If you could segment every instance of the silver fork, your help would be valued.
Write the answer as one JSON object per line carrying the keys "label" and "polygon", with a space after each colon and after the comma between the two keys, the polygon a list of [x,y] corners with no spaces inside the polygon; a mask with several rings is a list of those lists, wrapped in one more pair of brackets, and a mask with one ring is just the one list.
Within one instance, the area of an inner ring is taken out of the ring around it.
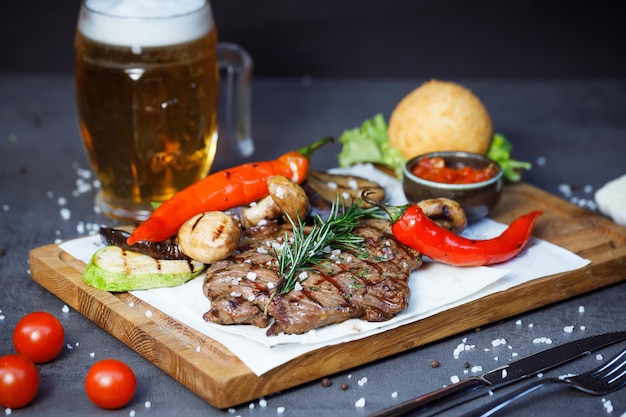
{"label": "silver fork", "polygon": [[522,388],[518,390],[505,395],[477,409],[462,415],[461,417],[487,417],[493,415],[514,401],[523,397],[546,385],[554,383],[561,383],[589,394],[596,395],[605,395],[626,386],[626,349],[612,359],[604,364],[587,372],[573,376],[567,376],[556,378],[550,378],[538,379]]}

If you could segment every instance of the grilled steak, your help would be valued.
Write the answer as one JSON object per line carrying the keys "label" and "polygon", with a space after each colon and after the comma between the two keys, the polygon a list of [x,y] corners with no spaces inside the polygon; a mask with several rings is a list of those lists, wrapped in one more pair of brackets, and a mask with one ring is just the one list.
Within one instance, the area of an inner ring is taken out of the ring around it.
{"label": "grilled steak", "polygon": [[215,263],[208,268],[203,286],[204,295],[211,300],[211,309],[204,314],[204,320],[222,324],[249,324],[264,327],[271,323],[267,331],[268,336],[280,334],[301,334],[313,329],[354,318],[359,318],[369,321],[386,321],[407,307],[410,293],[408,282],[410,272],[422,265],[419,253],[398,243],[389,231],[389,222],[381,220],[363,220],[353,232],[364,238],[364,247],[357,250],[332,252],[322,261],[300,275],[300,284],[287,294],[272,296],[279,281],[278,269],[274,248],[280,248],[289,229],[280,226],[272,232],[249,237],[231,258]]}

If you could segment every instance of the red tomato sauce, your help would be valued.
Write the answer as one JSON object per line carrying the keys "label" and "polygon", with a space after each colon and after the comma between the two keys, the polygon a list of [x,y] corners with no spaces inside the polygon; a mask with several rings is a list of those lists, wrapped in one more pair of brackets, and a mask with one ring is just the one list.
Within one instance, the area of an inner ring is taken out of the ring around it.
{"label": "red tomato sauce", "polygon": [[412,168],[412,173],[416,176],[429,181],[452,184],[464,184],[482,182],[492,178],[496,175],[496,170],[493,164],[481,169],[474,168],[467,166],[456,168],[447,167],[443,158],[439,157],[422,158],[416,166]]}

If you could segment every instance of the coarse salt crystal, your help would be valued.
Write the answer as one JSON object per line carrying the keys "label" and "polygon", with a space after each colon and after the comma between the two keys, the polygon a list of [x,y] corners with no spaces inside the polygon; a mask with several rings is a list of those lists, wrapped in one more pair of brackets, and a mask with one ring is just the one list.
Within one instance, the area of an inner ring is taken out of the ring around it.
{"label": "coarse salt crystal", "polygon": [[574,329],[574,326],[565,326],[563,330],[564,330],[564,332],[568,333],[572,333]]}
{"label": "coarse salt crystal", "polygon": [[257,276],[258,275],[254,272],[251,271],[246,274],[246,278],[251,281],[252,281],[256,280]]}
{"label": "coarse salt crystal", "polygon": [[367,377],[365,377],[361,378],[358,382],[359,387],[360,386],[364,386],[367,382],[368,381]]}
{"label": "coarse salt crystal", "polygon": [[67,345],[66,343],[66,347],[68,350],[72,350],[73,348],[73,346],[72,345],[68,343]]}
{"label": "coarse salt crystal", "polygon": [[600,361],[603,360],[603,356],[601,354],[597,354],[596,356],[596,360]]}
{"label": "coarse salt crystal", "polygon": [[395,390],[393,393],[392,391],[391,397],[393,398],[397,398],[398,394],[397,390],[396,392]]}
{"label": "coarse salt crystal", "polygon": [[502,369],[501,376],[502,379],[505,379],[507,377],[508,373],[507,369]]}
{"label": "coarse salt crystal", "polygon": [[153,315],[152,311],[148,310],[146,310],[145,315],[147,318],[151,318]]}
{"label": "coarse salt crystal", "polygon": [[361,408],[365,406],[365,400],[362,396],[360,399],[355,402],[355,407]]}
{"label": "coarse salt crystal", "polygon": [[477,373],[475,372],[481,372],[483,370],[482,366],[478,365],[471,367],[471,372]]}
{"label": "coarse salt crystal", "polygon": [[267,401],[263,398],[262,397],[259,401],[259,406],[262,407],[266,407],[267,405]]}
{"label": "coarse salt crystal", "polygon": [[298,277],[300,281],[305,280],[308,276],[308,272],[306,271],[302,271],[298,276]]}
{"label": "coarse salt crystal", "polygon": [[151,402],[149,401],[145,401],[144,403],[144,407],[146,408],[150,408],[151,406]]}
{"label": "coarse salt crystal", "polygon": [[560,184],[558,187],[558,189],[561,193],[567,197],[571,196],[572,194],[571,186],[567,184]]}
{"label": "coarse salt crystal", "polygon": [[506,340],[503,338],[499,339],[496,339],[491,342],[493,348],[494,347],[495,347],[506,344]]}
{"label": "coarse salt crystal", "polygon": [[348,181],[348,185],[350,189],[354,190],[358,190],[359,188],[358,181],[352,178],[351,177]]}
{"label": "coarse salt crystal", "polygon": [[518,320],[514,323],[517,325],[522,325],[522,323],[523,325],[522,320]]}
{"label": "coarse salt crystal", "polygon": [[338,187],[337,183],[333,182],[327,182],[326,184],[329,189],[336,190]]}
{"label": "coarse salt crystal", "polygon": [[269,289],[273,289],[274,288],[276,284],[273,282],[268,282],[267,284],[267,288]]}
{"label": "coarse salt crystal", "polygon": [[236,291],[232,291],[230,294],[231,297],[240,297],[242,294],[241,293]]}
{"label": "coarse salt crystal", "polygon": [[611,401],[604,398],[602,398],[602,402],[605,409],[607,413],[612,413],[614,410],[614,408]]}
{"label": "coarse salt crystal", "polygon": [[64,220],[69,220],[71,217],[71,211],[67,208],[62,208],[59,213]]}
{"label": "coarse salt crystal", "polygon": [[68,313],[70,310],[68,306],[67,305],[63,305],[62,309],[60,310],[64,313]]}
{"label": "coarse salt crystal", "polygon": [[585,311],[585,307],[583,306],[579,306],[578,308],[578,312],[580,313],[584,313]]}
{"label": "coarse salt crystal", "polygon": [[132,301],[128,303],[128,306],[132,308],[135,306],[134,301],[133,303]]}
{"label": "coarse salt crystal", "polygon": [[277,407],[277,410],[276,410],[278,414],[283,414],[285,411],[285,407],[280,406],[282,407]]}
{"label": "coarse salt crystal", "polygon": [[90,355],[90,357],[94,358],[95,356],[95,352],[92,352],[88,355]]}
{"label": "coarse salt crystal", "polygon": [[461,352],[463,352],[465,349],[465,345],[464,343],[460,343],[455,349],[453,352],[453,356],[456,358],[458,358]]}
{"label": "coarse salt crystal", "polygon": [[456,383],[460,382],[460,378],[456,375],[454,375],[450,377],[450,379],[452,383]]}
{"label": "coarse salt crystal", "polygon": [[301,284],[299,283],[301,282],[296,281],[294,285],[294,290],[297,291],[302,291],[303,288]]}
{"label": "coarse salt crystal", "polygon": [[129,413],[129,417],[134,417],[135,415],[135,410],[131,410]]}
{"label": "coarse salt crystal", "polygon": [[197,347],[196,345],[195,351],[199,353],[201,351],[201,347],[199,344]]}

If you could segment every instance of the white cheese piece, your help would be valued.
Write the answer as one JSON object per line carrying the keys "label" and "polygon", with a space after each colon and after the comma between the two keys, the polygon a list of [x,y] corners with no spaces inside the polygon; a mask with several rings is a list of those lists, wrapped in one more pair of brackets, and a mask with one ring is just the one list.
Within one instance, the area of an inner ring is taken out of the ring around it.
{"label": "white cheese piece", "polygon": [[594,197],[600,211],[614,220],[618,224],[626,226],[626,174],[625,174],[607,183],[596,192]]}

